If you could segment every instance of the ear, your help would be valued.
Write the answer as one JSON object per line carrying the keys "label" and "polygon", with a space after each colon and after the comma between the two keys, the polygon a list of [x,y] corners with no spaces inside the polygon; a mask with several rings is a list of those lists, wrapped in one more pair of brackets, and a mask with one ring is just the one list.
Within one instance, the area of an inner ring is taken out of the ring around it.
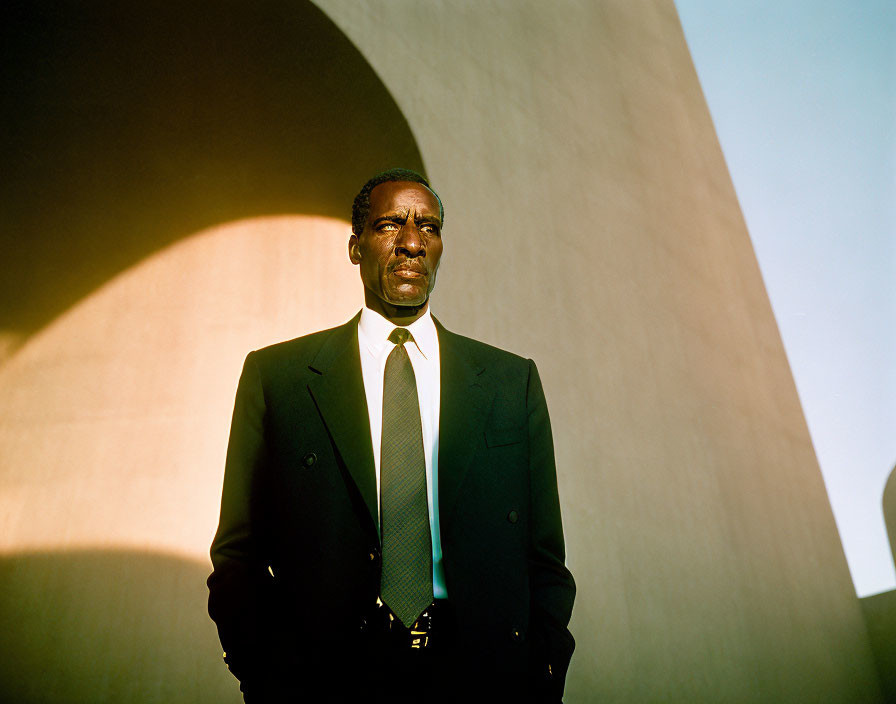
{"label": "ear", "polygon": [[350,260],[354,265],[358,265],[361,260],[361,255],[358,237],[354,234],[352,234],[349,239],[348,244],[348,251]]}

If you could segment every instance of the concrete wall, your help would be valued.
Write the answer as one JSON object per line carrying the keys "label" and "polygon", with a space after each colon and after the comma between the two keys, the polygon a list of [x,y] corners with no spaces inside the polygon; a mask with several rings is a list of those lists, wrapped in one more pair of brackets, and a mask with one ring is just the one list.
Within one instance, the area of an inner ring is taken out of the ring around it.
{"label": "concrete wall", "polygon": [[896,703],[896,589],[860,599],[866,622],[884,697],[884,701],[890,704]]}
{"label": "concrete wall", "polygon": [[569,702],[877,701],[878,689],[865,629],[785,355],[743,220],[671,0],[581,2],[446,2],[317,0],[361,51],[391,91],[417,139],[427,169],[446,204],[444,252],[433,308],[447,326],[534,358],[541,369],[555,430],[570,565],[581,587],[572,627],[579,643],[568,687]]}
{"label": "concrete wall", "polygon": [[553,414],[570,565],[581,588],[572,627],[579,643],[568,685],[569,702],[875,702],[879,695],[867,637],[774,320],[671,0],[591,2],[318,2],[270,2],[124,6],[119,3],[4,5],[3,106],[9,121],[3,206],[0,383],[0,699],[21,702],[238,701],[236,686],[220,662],[213,626],[204,616],[206,549],[214,528],[230,408],[241,359],[247,349],[339,322],[356,310],[362,294],[345,256],[349,199],[370,172],[399,163],[427,169],[446,204],[445,253],[432,308],[449,327],[537,359]]}
{"label": "concrete wall", "polygon": [[896,468],[894,468],[889,477],[885,486],[882,498],[882,509],[891,549],[891,553],[896,559]]}
{"label": "concrete wall", "polygon": [[419,152],[405,120],[381,82],[352,44],[313,4],[292,1],[244,3],[6,3],[0,8],[3,45],[4,174],[0,200],[3,269],[0,286],[0,701],[27,703],[180,702],[241,702],[236,682],[224,666],[214,625],[206,615],[208,550],[217,521],[230,414],[243,357],[253,348],[342,322],[355,313],[363,301],[356,271],[347,260],[348,204],[369,174],[401,162],[421,169]]}
{"label": "concrete wall", "polygon": [[[896,589],[860,599],[867,626],[871,644],[885,697],[885,701],[891,703],[896,702]],[[890,474],[883,493],[882,506],[890,542],[891,552],[896,556],[896,468]]]}

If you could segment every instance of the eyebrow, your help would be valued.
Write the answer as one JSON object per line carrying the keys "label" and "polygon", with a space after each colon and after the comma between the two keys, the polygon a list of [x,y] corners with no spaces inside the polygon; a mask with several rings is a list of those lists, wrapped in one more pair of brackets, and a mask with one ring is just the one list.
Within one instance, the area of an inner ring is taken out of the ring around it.
{"label": "eyebrow", "polygon": [[441,221],[438,216],[430,215],[425,215],[415,218],[415,224],[426,223],[432,223],[441,226]]}
{"label": "eyebrow", "polygon": [[[401,224],[407,223],[408,213],[389,213],[374,220],[373,225],[375,226],[383,222],[391,222]],[[439,217],[434,215],[425,215],[414,218],[415,224],[428,223],[437,225],[441,228],[441,221]]]}
{"label": "eyebrow", "polygon": [[390,214],[379,217],[375,220],[373,224],[375,225],[384,222],[388,222],[405,223],[407,220],[407,216],[399,214]]}

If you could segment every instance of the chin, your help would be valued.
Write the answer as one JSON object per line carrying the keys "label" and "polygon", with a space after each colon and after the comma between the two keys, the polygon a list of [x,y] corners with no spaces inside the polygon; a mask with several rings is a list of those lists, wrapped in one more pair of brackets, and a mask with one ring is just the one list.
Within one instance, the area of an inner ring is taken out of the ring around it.
{"label": "chin", "polygon": [[391,305],[398,307],[411,308],[418,308],[426,304],[427,300],[426,298],[421,299],[415,298],[413,299],[405,299],[390,301]]}
{"label": "chin", "polygon": [[425,304],[429,298],[427,293],[415,293],[413,294],[403,295],[399,293],[386,299],[391,305],[403,307],[419,307]]}

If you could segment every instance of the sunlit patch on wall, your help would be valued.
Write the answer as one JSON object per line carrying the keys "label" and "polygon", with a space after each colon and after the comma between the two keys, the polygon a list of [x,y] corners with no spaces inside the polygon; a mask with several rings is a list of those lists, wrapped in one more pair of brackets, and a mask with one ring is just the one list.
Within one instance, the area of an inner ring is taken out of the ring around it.
{"label": "sunlit patch on wall", "polygon": [[225,450],[235,389],[244,356],[252,349],[344,322],[360,308],[363,300],[361,283],[347,256],[348,223],[323,217],[277,216],[238,221],[203,231],[160,251],[112,279],[0,360],[0,552],[112,547],[162,551],[205,560],[217,518]]}

